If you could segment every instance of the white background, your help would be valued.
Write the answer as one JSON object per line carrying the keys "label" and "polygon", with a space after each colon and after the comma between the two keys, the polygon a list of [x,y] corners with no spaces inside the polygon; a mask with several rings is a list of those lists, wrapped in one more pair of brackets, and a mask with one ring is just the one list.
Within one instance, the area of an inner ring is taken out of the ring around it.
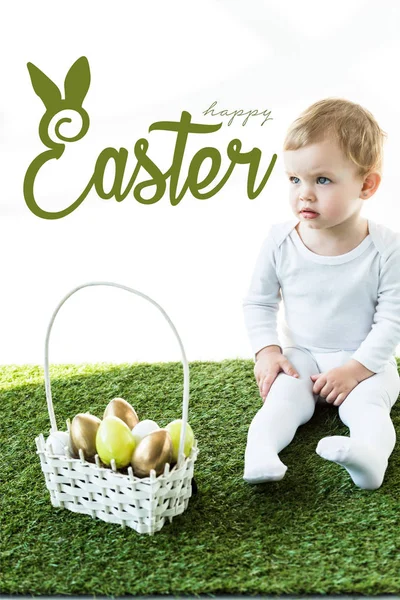
{"label": "white background", "polygon": [[[146,293],[163,307],[178,329],[189,361],[252,357],[240,307],[263,238],[271,223],[293,218],[288,203],[288,183],[284,177],[281,148],[286,130],[292,121],[313,102],[328,96],[347,98],[370,109],[389,138],[385,146],[384,178],[378,191],[366,204],[363,215],[399,231],[398,156],[400,125],[398,98],[399,34],[400,4],[391,0],[347,2],[232,0],[117,2],[70,0],[67,4],[40,0],[15,1],[1,4],[0,67],[0,241],[1,261],[0,364],[43,363],[45,333],[51,317],[60,300],[73,288],[90,281],[114,281]],[[154,121],[179,120],[183,110],[191,112],[192,122],[217,124],[222,119],[201,114],[216,100],[216,110],[271,110],[272,121],[260,125],[264,117],[253,117],[244,127],[239,117],[228,127],[226,117],[218,133],[194,137],[188,142],[179,184],[183,183],[192,154],[205,145],[218,147],[223,159],[218,181],[229,165],[225,150],[231,139],[240,138],[244,152],[258,146],[263,156],[257,181],[266,170],[274,152],[279,157],[264,191],[254,200],[247,199],[247,167],[240,164],[219,194],[201,202],[187,193],[178,206],[171,206],[168,195],[152,206],[140,205],[131,194],[122,202],[100,200],[93,191],[78,209],[69,216],[55,220],[42,220],[28,210],[21,192],[25,173],[32,160],[44,150],[37,129],[45,108],[32,88],[26,64],[32,61],[62,89],[66,73],[79,56],[88,57],[92,81],[83,105],[90,116],[90,130],[81,141],[68,145],[61,160],[52,162],[37,180],[36,193],[42,208],[60,210],[76,199],[89,180],[98,154],[107,146],[131,150],[129,168],[134,171],[133,146],[140,137],[149,139],[149,155],[165,170],[172,159],[175,134],[147,131]],[[60,310],[51,333],[50,354],[51,363],[163,361],[180,360],[179,347],[161,313],[141,298],[115,288],[93,287],[77,291]]]}

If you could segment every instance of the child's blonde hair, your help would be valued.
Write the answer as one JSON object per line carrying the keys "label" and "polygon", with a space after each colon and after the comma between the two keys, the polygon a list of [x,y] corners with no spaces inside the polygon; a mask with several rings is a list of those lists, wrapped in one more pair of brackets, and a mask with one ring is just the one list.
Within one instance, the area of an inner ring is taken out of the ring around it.
{"label": "child's blonde hair", "polygon": [[351,160],[357,166],[357,176],[363,178],[368,174],[375,172],[382,174],[383,158],[383,143],[388,136],[379,126],[372,114],[360,105],[341,98],[328,98],[316,102],[304,111],[292,124],[287,131],[283,147],[284,151],[296,150],[309,144],[319,142],[329,138],[337,141],[347,159]]}

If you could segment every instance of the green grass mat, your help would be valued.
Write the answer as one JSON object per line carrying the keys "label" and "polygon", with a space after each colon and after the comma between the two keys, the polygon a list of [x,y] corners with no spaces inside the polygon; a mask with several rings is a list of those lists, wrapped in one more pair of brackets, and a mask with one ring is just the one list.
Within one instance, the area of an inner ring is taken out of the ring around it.
{"label": "green grass mat", "polygon": [[[279,454],[288,469],[283,480],[250,487],[242,478],[248,425],[261,405],[251,360],[227,360],[220,362],[191,362],[189,420],[199,443],[199,455],[194,467],[198,493],[190,498],[187,510],[152,536],[139,534],[132,530],[51,506],[34,440],[39,433],[48,434],[49,426],[42,368],[35,366],[0,366],[2,536],[1,594],[157,595],[162,594],[354,594],[371,595],[398,593],[400,589],[400,445],[395,446],[383,484],[378,490],[370,491],[357,488],[344,468],[315,454],[318,440],[327,435],[348,435],[348,430],[339,419],[337,406],[318,405],[312,419],[298,429],[293,442]],[[181,363],[118,365],[101,364],[95,365],[52,365],[51,370],[52,391],[58,427],[65,430],[65,419],[86,410],[101,417],[106,404],[115,396],[123,397],[135,407],[140,419],[154,419],[162,427],[182,414],[183,369]],[[396,429],[400,433],[400,401],[390,412]]]}

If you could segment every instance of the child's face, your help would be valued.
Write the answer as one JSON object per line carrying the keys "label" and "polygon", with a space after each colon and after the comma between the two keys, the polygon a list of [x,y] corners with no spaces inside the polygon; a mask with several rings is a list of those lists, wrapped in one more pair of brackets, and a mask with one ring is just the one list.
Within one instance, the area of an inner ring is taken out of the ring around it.
{"label": "child's face", "polygon": [[[357,218],[362,206],[361,192],[363,185],[363,179],[356,176],[356,166],[346,159],[337,143],[330,140],[325,140],[304,147],[294,151],[287,151],[283,153],[286,173],[289,179],[290,191],[290,205],[295,215],[309,227],[319,229],[338,225],[353,217]],[[309,208],[319,214],[315,218],[311,218],[300,211]]]}

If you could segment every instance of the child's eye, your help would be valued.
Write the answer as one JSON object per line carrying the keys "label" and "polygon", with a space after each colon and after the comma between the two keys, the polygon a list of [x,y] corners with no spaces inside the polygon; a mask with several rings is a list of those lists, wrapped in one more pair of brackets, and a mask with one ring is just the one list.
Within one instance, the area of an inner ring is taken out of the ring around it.
{"label": "child's eye", "polygon": [[[317,178],[317,181],[321,179],[327,180],[327,181],[331,182],[331,180],[330,179],[326,177],[321,176]],[[298,178],[294,176],[293,177],[289,177],[289,181],[291,181],[291,183],[293,179],[297,179],[298,181]],[[295,183],[296,183],[296,182],[292,182]]]}

